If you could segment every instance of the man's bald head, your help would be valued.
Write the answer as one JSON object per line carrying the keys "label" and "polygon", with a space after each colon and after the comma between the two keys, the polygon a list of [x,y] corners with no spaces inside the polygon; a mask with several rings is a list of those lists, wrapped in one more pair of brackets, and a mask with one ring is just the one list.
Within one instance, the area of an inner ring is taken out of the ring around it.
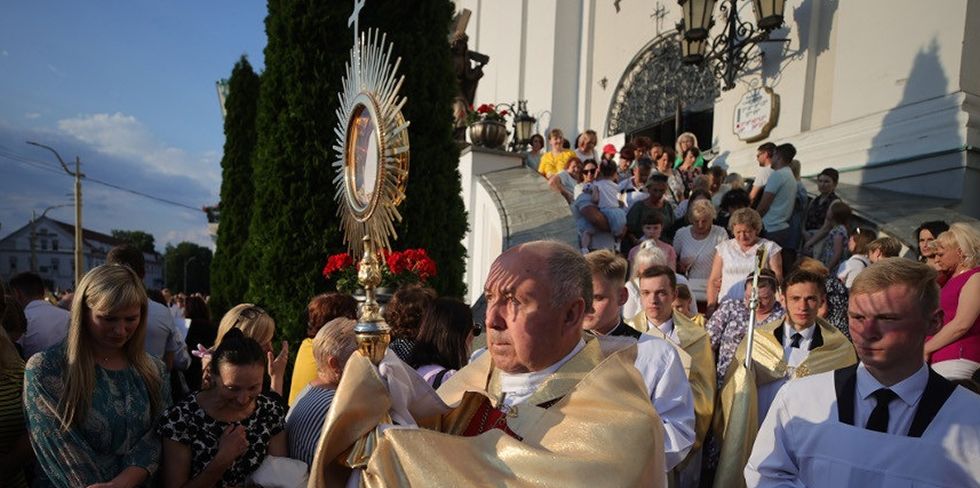
{"label": "man's bald head", "polygon": [[496,366],[509,373],[537,371],[552,365],[570,352],[581,338],[580,327],[586,311],[591,307],[592,293],[591,274],[584,258],[569,246],[557,242],[537,241],[509,248],[493,263],[485,288],[487,307],[488,348],[492,355]]}

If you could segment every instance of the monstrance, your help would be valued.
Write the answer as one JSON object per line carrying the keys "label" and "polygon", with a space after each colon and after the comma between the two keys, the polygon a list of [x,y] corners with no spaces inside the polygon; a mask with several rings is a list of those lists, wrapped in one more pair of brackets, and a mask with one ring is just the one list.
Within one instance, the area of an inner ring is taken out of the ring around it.
{"label": "monstrance", "polygon": [[390,331],[381,314],[375,291],[381,280],[381,269],[377,254],[378,249],[391,249],[390,241],[398,237],[393,224],[402,218],[396,207],[404,200],[409,167],[409,152],[408,123],[400,112],[407,100],[398,93],[405,77],[395,77],[401,58],[391,63],[392,44],[375,29],[364,33],[358,32],[358,17],[365,0],[355,0],[353,13],[347,22],[354,30],[354,41],[339,97],[338,120],[334,150],[341,156],[332,164],[338,173],[334,181],[345,242],[353,255],[361,257],[358,279],[365,291],[366,299],[355,329],[360,353],[376,364],[380,363],[390,339]]}

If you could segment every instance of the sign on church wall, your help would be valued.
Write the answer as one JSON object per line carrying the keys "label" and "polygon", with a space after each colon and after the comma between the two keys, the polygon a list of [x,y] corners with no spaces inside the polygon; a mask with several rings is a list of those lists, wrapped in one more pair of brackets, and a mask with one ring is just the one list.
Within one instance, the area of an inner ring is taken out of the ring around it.
{"label": "sign on church wall", "polygon": [[773,128],[777,125],[779,109],[779,97],[768,87],[750,89],[746,92],[735,106],[733,130],[735,135],[744,142],[753,142],[767,138]]}

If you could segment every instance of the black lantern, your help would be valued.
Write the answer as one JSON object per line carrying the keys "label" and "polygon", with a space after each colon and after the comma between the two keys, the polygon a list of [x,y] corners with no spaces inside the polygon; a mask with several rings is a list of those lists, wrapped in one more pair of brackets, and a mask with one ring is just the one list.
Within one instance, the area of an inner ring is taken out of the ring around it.
{"label": "black lantern", "polygon": [[527,100],[518,100],[516,103],[516,109],[514,104],[504,103],[497,104],[497,107],[506,107],[510,112],[512,117],[513,133],[510,145],[510,151],[515,152],[520,152],[529,144],[534,131],[534,126],[538,119],[528,114],[526,106]]}
{"label": "black lantern", "polygon": [[766,31],[770,31],[777,28],[783,24],[785,4],[785,0],[754,0],[755,13],[757,26]]}
{"label": "black lantern", "polygon": [[762,55],[750,56],[750,50],[756,45],[762,42],[788,42],[788,39],[770,39],[769,33],[783,25],[785,0],[753,0],[758,28],[738,16],[738,0],[721,0],[719,7],[725,20],[725,24],[712,40],[708,38],[708,32],[713,24],[712,17],[715,0],[679,0],[684,16],[683,21],[678,24],[683,62],[687,64],[698,64],[708,61],[716,77],[722,81],[722,90],[728,90],[734,87],[737,80],[748,62]]}

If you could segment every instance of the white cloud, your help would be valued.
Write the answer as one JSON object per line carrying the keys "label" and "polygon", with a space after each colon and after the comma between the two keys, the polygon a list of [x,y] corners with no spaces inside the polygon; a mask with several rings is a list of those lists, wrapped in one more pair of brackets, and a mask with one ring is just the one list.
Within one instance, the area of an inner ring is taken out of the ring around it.
{"label": "white cloud", "polygon": [[7,50],[3,50],[1,51],[0,52],[0,56],[5,57],[9,56],[9,54]]}
{"label": "white cloud", "polygon": [[29,112],[24,114],[24,117],[31,120],[39,118],[41,114],[37,112]]}
{"label": "white cloud", "polygon": [[101,153],[139,164],[148,171],[167,175],[188,176],[201,180],[210,188],[220,187],[220,174],[214,161],[218,158],[212,151],[199,156],[192,156],[182,149],[167,145],[157,140],[143,124],[133,116],[120,113],[110,114],[101,113],[59,120],[58,125],[60,130],[88,144]]}
{"label": "white cloud", "polygon": [[181,230],[171,230],[165,233],[164,243],[160,243],[159,248],[163,248],[166,243],[176,244],[182,242],[192,242],[202,246],[214,249],[215,245],[208,230],[207,225],[202,225],[199,227],[188,228],[186,227]]}

